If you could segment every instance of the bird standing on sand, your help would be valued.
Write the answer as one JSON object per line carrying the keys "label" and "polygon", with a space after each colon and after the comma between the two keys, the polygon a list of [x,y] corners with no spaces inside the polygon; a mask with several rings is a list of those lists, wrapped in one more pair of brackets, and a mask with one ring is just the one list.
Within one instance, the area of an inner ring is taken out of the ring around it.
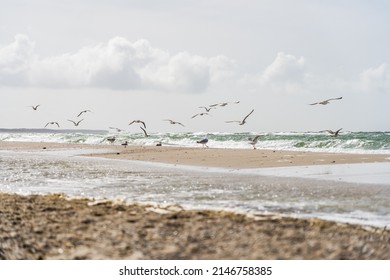
{"label": "bird standing on sand", "polygon": [[84,110],[82,111],[76,116],[79,117],[83,114],[88,112],[92,112],[89,110]]}
{"label": "bird standing on sand", "polygon": [[252,145],[254,149],[256,149],[255,145],[257,144],[259,137],[261,137],[261,135],[258,135],[253,138],[249,138],[249,140],[250,142],[248,143]]}
{"label": "bird standing on sand", "polygon": [[128,141],[126,141],[120,144],[126,148],[128,144]]}
{"label": "bird standing on sand", "polygon": [[59,129],[60,125],[59,126],[58,122],[49,122],[45,125],[44,129],[45,128],[49,125],[54,125],[54,124],[58,126]]}
{"label": "bird standing on sand", "polygon": [[35,105],[37,106],[29,106],[32,107],[33,110],[36,111],[40,105]]}
{"label": "bird standing on sand", "polygon": [[165,121],[169,121],[171,125],[172,124],[176,124],[180,125],[184,127],[184,125],[182,123],[168,119],[163,120]]}
{"label": "bird standing on sand", "polygon": [[252,111],[247,115],[245,117],[242,121],[226,121],[226,123],[238,122],[240,126],[241,125],[244,125],[246,123],[246,119],[254,112],[254,109],[252,109]]}
{"label": "bird standing on sand", "polygon": [[140,120],[134,120],[128,124],[130,125],[134,123],[142,123],[142,124],[146,130],[146,125],[144,121]]}
{"label": "bird standing on sand", "polygon": [[340,134],[338,133],[343,129],[341,128],[335,131],[329,130],[323,130],[318,132],[327,132],[329,133],[331,137],[336,137]]}
{"label": "bird standing on sand", "polygon": [[77,126],[85,119],[82,119],[76,122],[72,120],[67,119],[69,120],[68,121],[73,123],[75,125],[73,126]]}
{"label": "bird standing on sand", "polygon": [[202,139],[197,141],[197,143],[204,145],[203,146],[203,147],[207,147],[208,149],[208,146],[206,145],[208,142],[208,136],[207,135]]}
{"label": "bird standing on sand", "polygon": [[330,101],[335,100],[339,100],[343,98],[341,97],[337,97],[339,98],[333,98],[325,100],[322,101],[309,104],[310,105],[315,105],[319,104],[321,105],[325,105],[329,104]]}

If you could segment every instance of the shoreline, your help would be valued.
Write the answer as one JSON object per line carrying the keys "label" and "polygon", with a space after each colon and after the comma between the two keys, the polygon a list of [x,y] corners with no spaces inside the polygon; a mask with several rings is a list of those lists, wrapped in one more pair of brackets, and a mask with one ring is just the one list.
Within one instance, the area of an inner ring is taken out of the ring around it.
{"label": "shoreline", "polygon": [[[63,143],[33,142],[10,142],[2,141],[0,144],[0,150],[29,151],[64,149],[87,149],[88,153],[81,152],[80,155],[114,159],[144,161],[165,163],[179,165],[187,165],[211,167],[230,168],[244,169],[249,168],[301,166],[335,164],[368,163],[379,162],[390,162],[390,154],[364,154],[342,153],[334,153],[299,151],[251,149],[198,148],[161,146],[129,146],[125,147],[118,145],[102,145]],[[91,153],[91,149],[97,152]]]}
{"label": "shoreline", "polygon": [[0,240],[0,259],[140,259],[144,260],[161,259],[248,259],[358,259],[363,260],[378,259],[390,259],[390,231],[385,229],[333,222],[314,218],[307,219],[265,214],[250,215],[227,211],[207,210],[187,210],[175,205],[163,208],[145,204],[127,204],[111,201],[103,201],[88,199],[70,199],[60,194],[38,195],[23,195],[0,193],[0,215],[1,219]]}

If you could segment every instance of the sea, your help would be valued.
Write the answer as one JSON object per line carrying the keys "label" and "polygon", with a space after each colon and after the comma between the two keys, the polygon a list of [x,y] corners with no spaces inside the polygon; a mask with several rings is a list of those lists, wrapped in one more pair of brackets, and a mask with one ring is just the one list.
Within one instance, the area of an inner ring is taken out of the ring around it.
{"label": "sea", "polygon": [[[150,133],[148,138],[144,134],[101,130],[57,130],[35,129],[0,129],[0,146],[3,141],[74,143],[91,144],[91,148],[75,149],[54,149],[30,151],[20,151],[0,150],[0,191],[26,195],[33,194],[63,193],[71,197],[118,200],[127,203],[147,203],[162,207],[174,205],[190,209],[214,209],[257,214],[255,213],[322,219],[385,228],[390,228],[390,132],[354,132],[344,131],[337,137],[332,137],[326,133],[313,132],[237,133],[207,132],[169,133]],[[277,150],[346,153],[373,154],[389,154],[389,162],[382,163],[350,164],[271,168],[236,169],[187,166],[82,156],[82,154],[97,152],[92,144],[105,144],[108,151],[111,145],[118,145],[126,141],[131,145],[155,146],[159,143],[166,146],[189,147],[201,147],[196,141],[207,136],[209,148],[242,149],[254,149],[247,141],[257,135],[262,135],[255,148]],[[115,142],[111,144],[106,140],[115,136]]]}

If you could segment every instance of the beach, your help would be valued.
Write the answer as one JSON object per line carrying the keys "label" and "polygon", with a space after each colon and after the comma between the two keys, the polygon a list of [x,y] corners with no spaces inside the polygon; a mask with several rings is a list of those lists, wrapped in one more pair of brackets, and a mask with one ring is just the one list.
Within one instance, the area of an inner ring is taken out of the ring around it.
{"label": "beach", "polygon": [[[328,221],[316,218],[305,218],[273,213],[203,209],[188,209],[179,204],[142,203],[136,200],[121,200],[85,198],[76,198],[63,194],[28,194],[0,193],[0,215],[1,219],[0,238],[0,259],[390,259],[390,230],[386,227],[376,227]],[[389,155],[373,154],[320,153],[272,150],[192,148],[142,146],[97,145],[19,142],[4,142],[0,143],[0,150],[18,153],[55,153],[73,150],[87,158],[101,158],[117,159],[118,166],[127,162],[140,161],[164,163],[179,166],[197,166],[214,168],[239,169],[273,167],[385,162],[389,162]],[[358,189],[360,194],[367,196],[363,187],[352,186],[349,190]],[[324,184],[328,191],[337,190],[337,186]],[[389,191],[373,187],[373,191],[387,194]],[[277,178],[269,178],[265,182],[275,182]],[[72,158],[72,164],[79,161]],[[291,184],[289,179],[286,184]]]}
{"label": "beach", "polygon": [[179,259],[364,259],[390,259],[390,230],[335,223],[316,219],[297,219],[288,217],[264,215],[253,216],[225,211],[199,211],[184,210],[179,207],[159,208],[152,206],[135,204],[131,205],[119,204],[108,201],[96,201],[84,199],[68,199],[60,195],[30,196],[22,196],[11,194],[0,194],[0,213],[1,219],[0,242],[0,259]]}
{"label": "beach", "polygon": [[0,149],[4,149],[18,151],[39,150],[62,149],[92,149],[97,150],[93,153],[80,153],[84,155],[117,159],[157,162],[172,164],[228,168],[251,168],[274,167],[314,165],[335,164],[360,163],[385,162],[390,162],[390,154],[362,154],[340,153],[310,152],[256,149],[258,150],[247,149],[200,148],[186,147],[154,146],[132,146],[124,147],[120,145],[93,145],[62,143],[18,142],[0,142]]}

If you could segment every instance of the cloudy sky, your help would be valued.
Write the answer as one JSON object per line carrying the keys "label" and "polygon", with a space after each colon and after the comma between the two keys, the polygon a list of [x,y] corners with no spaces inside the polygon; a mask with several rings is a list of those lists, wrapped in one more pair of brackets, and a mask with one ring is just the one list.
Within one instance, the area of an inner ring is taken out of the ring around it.
{"label": "cloudy sky", "polygon": [[[150,132],[203,131],[240,132],[313,131],[342,128],[353,131],[390,131],[390,17],[390,1],[382,0],[363,1],[271,0],[74,0],[0,0],[0,128],[41,128],[49,121],[58,121],[62,128],[73,128],[68,119],[76,120],[79,112],[86,109],[93,111],[85,116],[79,127],[89,129],[107,129],[111,126],[139,133],[139,127],[127,125],[134,119],[145,120]],[[198,107],[224,102],[235,102],[211,111],[210,115],[190,117],[205,110]],[[254,112],[243,126],[225,121],[241,119],[254,108]],[[342,100],[334,101],[327,105],[307,105],[314,102],[342,96]],[[183,123],[185,127],[172,125],[163,119],[172,119]],[[41,105],[36,112],[29,105]]]}

